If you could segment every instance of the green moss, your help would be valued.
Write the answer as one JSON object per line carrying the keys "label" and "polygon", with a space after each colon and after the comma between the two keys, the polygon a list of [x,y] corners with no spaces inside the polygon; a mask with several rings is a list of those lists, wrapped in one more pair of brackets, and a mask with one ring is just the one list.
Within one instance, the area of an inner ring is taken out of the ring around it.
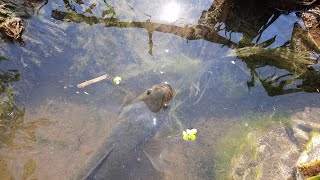
{"label": "green moss", "polygon": [[25,180],[32,175],[33,175],[36,170],[36,161],[32,159],[30,159],[30,161],[29,159],[25,165],[24,164],[24,169],[23,173],[22,180]]}
{"label": "green moss", "polygon": [[[255,114],[250,117],[244,122],[249,123],[247,127],[242,123],[234,126],[223,138],[219,140],[216,151],[216,158],[217,160],[215,172],[217,179],[227,179],[231,169],[230,168],[232,160],[236,157],[247,154],[249,150],[252,155],[252,160],[257,160],[259,153],[259,147],[257,143],[257,137],[265,132],[269,129],[273,127],[281,124],[285,124],[290,125],[290,120],[285,117],[280,115],[271,117],[268,115]],[[256,177],[259,178],[261,175],[261,168],[257,167],[254,172]],[[246,168],[244,171],[246,172]]]}
{"label": "green moss", "polygon": [[309,180],[320,180],[320,175],[319,175],[306,179]]}
{"label": "green moss", "polygon": [[319,136],[320,134],[319,132],[312,132],[309,138],[308,144],[306,146],[305,150],[306,152],[310,152],[312,150],[313,144],[312,138],[316,136]]}

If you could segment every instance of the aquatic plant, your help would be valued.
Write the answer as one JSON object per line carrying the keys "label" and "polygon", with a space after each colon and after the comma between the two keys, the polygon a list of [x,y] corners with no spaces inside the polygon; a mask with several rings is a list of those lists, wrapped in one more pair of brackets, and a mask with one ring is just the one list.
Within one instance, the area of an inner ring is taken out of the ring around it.
{"label": "aquatic plant", "polygon": [[[265,114],[255,113],[243,119],[246,117],[242,117],[242,123],[236,125],[228,130],[226,134],[222,138],[218,140],[215,156],[216,160],[216,168],[214,169],[217,179],[222,179],[233,178],[229,176],[232,170],[232,165],[242,163],[242,159],[237,157],[242,157],[248,158],[253,161],[258,159],[259,151],[258,140],[260,137],[264,137],[265,133],[278,127],[283,125],[291,127],[290,126],[291,121],[285,116],[278,114]],[[259,167],[253,167],[255,176],[256,179],[260,176]],[[245,171],[246,167],[241,168]]]}
{"label": "aquatic plant", "polygon": [[[22,136],[25,142],[34,142],[36,139],[35,130],[38,126],[47,125],[50,123],[47,119],[40,119],[32,122],[26,123],[24,121],[25,110],[17,107],[14,98],[13,90],[11,84],[20,80],[20,73],[16,70],[9,70],[5,71],[1,71],[0,74],[0,148],[4,147],[9,148],[17,149],[22,148],[29,148],[33,147],[28,143],[24,144],[16,144],[15,141],[16,136],[20,133],[23,134]],[[1,59],[7,59],[6,57]]]}

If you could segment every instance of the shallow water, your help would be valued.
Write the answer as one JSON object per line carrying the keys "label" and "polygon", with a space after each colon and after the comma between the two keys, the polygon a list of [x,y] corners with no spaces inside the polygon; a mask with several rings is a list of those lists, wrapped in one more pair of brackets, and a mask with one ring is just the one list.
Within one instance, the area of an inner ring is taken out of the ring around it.
{"label": "shallow water", "polygon": [[[305,64],[299,64],[291,54],[282,53],[282,56],[265,55],[256,56],[240,55],[238,49],[246,47],[251,47],[268,41],[267,49],[275,50],[291,40],[295,25],[304,25],[295,12],[288,13],[276,10],[265,10],[264,14],[258,10],[249,11],[244,5],[234,4],[234,15],[229,18],[214,18],[212,7],[215,3],[209,0],[189,1],[146,1],[142,0],[104,1],[88,1],[83,4],[78,1],[49,0],[36,14],[27,20],[28,24],[22,38],[25,44],[1,40],[1,55],[9,59],[1,62],[1,79],[3,87],[13,91],[13,100],[2,90],[3,107],[0,143],[1,170],[4,178],[71,179],[77,170],[90,154],[96,150],[112,130],[117,120],[118,110],[128,93],[138,94],[156,84],[167,81],[175,90],[175,96],[170,104],[168,120],[152,140],[153,145],[158,143],[163,163],[160,170],[152,167],[147,157],[141,153],[136,155],[140,160],[124,171],[133,179],[142,179],[148,177],[166,178],[223,179],[227,170],[228,158],[219,158],[219,153],[226,147],[219,147],[220,140],[228,141],[225,137],[236,126],[248,126],[257,119],[267,117],[285,119],[307,107],[320,107],[319,87],[319,72],[308,70]],[[108,80],[99,82],[81,89],[76,88],[77,84],[104,74],[109,74]],[[196,142],[183,141],[181,132],[188,128],[195,128],[199,130]],[[113,84],[112,79],[116,76],[121,76],[123,80],[119,86]],[[20,78],[9,78],[8,71],[14,69]],[[281,81],[290,79],[294,80],[286,86],[281,86]],[[225,7],[221,13],[230,14]],[[315,77],[314,82],[308,77]],[[286,60],[290,63],[281,63]],[[290,73],[282,78],[277,78]]]}

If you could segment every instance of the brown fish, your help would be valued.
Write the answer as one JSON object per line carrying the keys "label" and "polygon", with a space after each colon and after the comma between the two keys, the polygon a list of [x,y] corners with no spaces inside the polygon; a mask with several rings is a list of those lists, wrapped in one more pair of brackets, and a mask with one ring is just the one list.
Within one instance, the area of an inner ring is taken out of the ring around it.
{"label": "brown fish", "polygon": [[89,163],[85,164],[84,166],[74,178],[75,179],[112,179],[117,178],[114,172],[121,171],[126,167],[128,159],[132,158],[132,154],[140,148],[152,137],[166,119],[168,111],[164,109],[173,96],[173,88],[168,84],[164,83],[152,87],[139,96],[122,110],[118,117],[118,121],[113,130],[111,135],[106,140],[104,146],[97,150],[96,155],[90,158]]}

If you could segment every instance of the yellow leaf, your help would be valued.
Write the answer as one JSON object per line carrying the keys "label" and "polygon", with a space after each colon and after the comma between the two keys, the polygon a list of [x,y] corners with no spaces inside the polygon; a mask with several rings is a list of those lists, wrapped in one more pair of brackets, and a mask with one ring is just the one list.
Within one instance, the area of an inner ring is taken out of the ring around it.
{"label": "yellow leaf", "polygon": [[197,137],[193,134],[189,135],[189,137],[191,140],[195,140],[196,138]]}
{"label": "yellow leaf", "polygon": [[183,135],[183,138],[186,142],[189,138],[189,136],[187,135]]}
{"label": "yellow leaf", "polygon": [[186,131],[184,131],[182,132],[183,136],[188,135]]}
{"label": "yellow leaf", "polygon": [[121,77],[118,76],[114,78],[113,82],[118,85],[118,83],[119,85],[121,81]]}

